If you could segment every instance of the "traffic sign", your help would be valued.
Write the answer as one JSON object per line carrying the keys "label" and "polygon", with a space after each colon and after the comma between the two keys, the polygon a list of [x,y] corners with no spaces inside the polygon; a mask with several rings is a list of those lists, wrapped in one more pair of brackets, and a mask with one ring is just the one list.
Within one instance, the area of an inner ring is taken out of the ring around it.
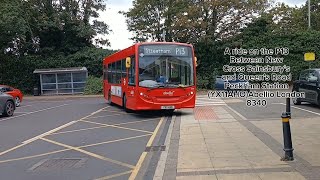
{"label": "traffic sign", "polygon": [[311,52],[307,52],[309,53],[305,53],[304,56],[304,60],[307,61],[314,61],[315,59],[315,53]]}

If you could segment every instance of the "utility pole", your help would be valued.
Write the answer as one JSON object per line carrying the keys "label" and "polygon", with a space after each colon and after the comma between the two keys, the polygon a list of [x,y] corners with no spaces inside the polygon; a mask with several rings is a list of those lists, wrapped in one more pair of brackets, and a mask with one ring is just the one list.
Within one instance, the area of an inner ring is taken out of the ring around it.
{"label": "utility pole", "polygon": [[311,4],[310,6],[310,0],[308,0],[308,27],[310,30],[311,26],[311,21],[310,8]]}

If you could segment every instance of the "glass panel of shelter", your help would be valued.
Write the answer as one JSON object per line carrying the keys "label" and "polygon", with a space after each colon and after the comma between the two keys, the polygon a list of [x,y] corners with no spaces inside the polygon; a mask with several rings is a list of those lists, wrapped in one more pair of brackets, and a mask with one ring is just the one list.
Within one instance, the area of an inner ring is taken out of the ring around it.
{"label": "glass panel of shelter", "polygon": [[42,81],[42,90],[43,94],[65,94],[82,93],[84,92],[84,88],[86,80],[87,74],[86,72],[74,72],[72,73],[65,73],[47,74],[43,74],[41,75]]}

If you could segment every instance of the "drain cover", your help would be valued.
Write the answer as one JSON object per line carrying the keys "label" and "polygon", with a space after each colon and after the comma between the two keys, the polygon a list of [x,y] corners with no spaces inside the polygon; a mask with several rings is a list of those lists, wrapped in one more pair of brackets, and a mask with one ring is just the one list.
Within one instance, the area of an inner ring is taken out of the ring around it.
{"label": "drain cover", "polygon": [[145,152],[150,152],[161,151],[165,151],[166,147],[167,146],[162,145],[160,146],[150,146],[146,147]]}
{"label": "drain cover", "polygon": [[45,159],[39,162],[29,169],[29,171],[43,171],[54,170],[58,170],[68,168],[77,168],[82,166],[87,159],[88,158],[64,158],[62,159]]}

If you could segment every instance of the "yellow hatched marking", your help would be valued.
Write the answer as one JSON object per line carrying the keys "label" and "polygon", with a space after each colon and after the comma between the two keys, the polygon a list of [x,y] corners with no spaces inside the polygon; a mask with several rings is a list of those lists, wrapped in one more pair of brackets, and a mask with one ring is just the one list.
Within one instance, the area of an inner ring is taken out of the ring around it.
{"label": "yellow hatched marking", "polygon": [[[136,177],[140,169],[145,158],[147,154],[147,152],[143,152],[140,157],[138,161],[129,178],[129,180],[134,180]],[[146,146],[151,146],[160,127],[164,120],[164,117],[162,117],[159,122],[157,126],[149,140]]]}
{"label": "yellow hatched marking", "polygon": [[[50,152],[36,155],[23,157],[19,158],[11,159],[0,161],[0,165],[2,163],[15,161],[29,159],[33,158],[38,157],[44,156],[57,153],[66,151],[70,151],[72,149],[64,149],[62,150],[52,151]],[[77,147],[78,148],[82,148],[95,146],[99,145],[112,143],[117,142],[119,142],[132,139],[148,136],[150,136],[150,134],[148,134],[144,135],[137,136],[126,138],[114,140],[103,142],[93,144],[85,145]]]}
{"label": "yellow hatched marking", "polygon": [[130,171],[128,171],[116,174],[108,176],[97,178],[99,179],[94,179],[97,180],[105,180],[110,179],[124,175],[128,174],[132,172],[132,170]]}
{"label": "yellow hatched marking", "polygon": [[81,129],[66,131],[60,132],[49,134],[51,135],[55,135],[68,133],[82,131],[90,130],[95,129],[104,128],[109,126],[96,126],[98,127],[86,128]]}
{"label": "yellow hatched marking", "polygon": [[[103,126],[99,126],[90,128],[86,128],[74,130],[66,131],[58,132],[50,134],[51,135],[63,134],[68,133],[74,132],[83,131],[94,129],[109,127],[109,125],[101,125]],[[153,118],[153,119],[144,120],[140,121],[136,121],[124,123],[113,124],[114,126],[123,125],[130,124],[134,124],[144,122],[146,122],[158,120],[158,119]]]}
{"label": "yellow hatched marking", "polygon": [[124,114],[128,114],[128,113],[121,111],[108,110],[104,110],[104,112],[110,112],[114,113],[115,111],[115,113]]}
{"label": "yellow hatched marking", "polygon": [[115,164],[116,164],[130,168],[134,168],[135,167],[129,164],[125,163],[115,160],[99,155],[82,149],[61,143],[51,140],[44,138],[40,138],[40,139],[57,145],[67,148],[71,150],[74,150],[88,155],[96,158],[99,159],[106,161],[111,162]]}
{"label": "yellow hatched marking", "polygon": [[0,161],[0,164],[3,163],[17,161],[21,160],[30,159],[34,158],[48,155],[57,153],[66,151],[70,151],[72,149],[62,149],[64,150],[60,150],[49,152],[36,155],[23,157],[19,158],[10,159],[6,160]]}
{"label": "yellow hatched marking", "polygon": [[7,153],[15,150],[27,144],[21,144],[19,145],[14,147],[0,153],[0,156]]}
{"label": "yellow hatched marking", "polygon": [[100,118],[114,116],[118,116],[123,114],[111,114],[109,115],[97,116],[86,118],[87,119],[95,119]]}
{"label": "yellow hatched marking", "polygon": [[27,140],[23,142],[23,144],[18,145],[7,150],[0,153],[0,156],[15,150],[37,140],[41,137],[44,137],[50,134],[60,130],[69,126],[82,119],[84,119],[97,113],[98,113],[104,109],[109,108],[107,107],[103,108],[102,108],[92,113],[91,114],[80,119],[75,121],[72,121],[68,123],[56,128],[46,132],[37,136]]}
{"label": "yellow hatched marking", "polygon": [[110,143],[123,141],[137,138],[148,136],[150,136],[150,134],[147,134],[143,135],[137,136],[126,138],[115,140],[103,142],[91,144],[89,145],[80,146],[79,148],[82,148],[95,146],[104,144],[108,144]]}
{"label": "yellow hatched marking", "polygon": [[100,123],[90,121],[82,120],[80,121],[91,123],[93,124],[104,125],[107,127],[108,125],[108,127],[112,127],[116,128],[129,130],[141,132],[148,133],[152,134],[154,132],[142,130],[131,128],[121,127],[123,126],[112,125]]}

